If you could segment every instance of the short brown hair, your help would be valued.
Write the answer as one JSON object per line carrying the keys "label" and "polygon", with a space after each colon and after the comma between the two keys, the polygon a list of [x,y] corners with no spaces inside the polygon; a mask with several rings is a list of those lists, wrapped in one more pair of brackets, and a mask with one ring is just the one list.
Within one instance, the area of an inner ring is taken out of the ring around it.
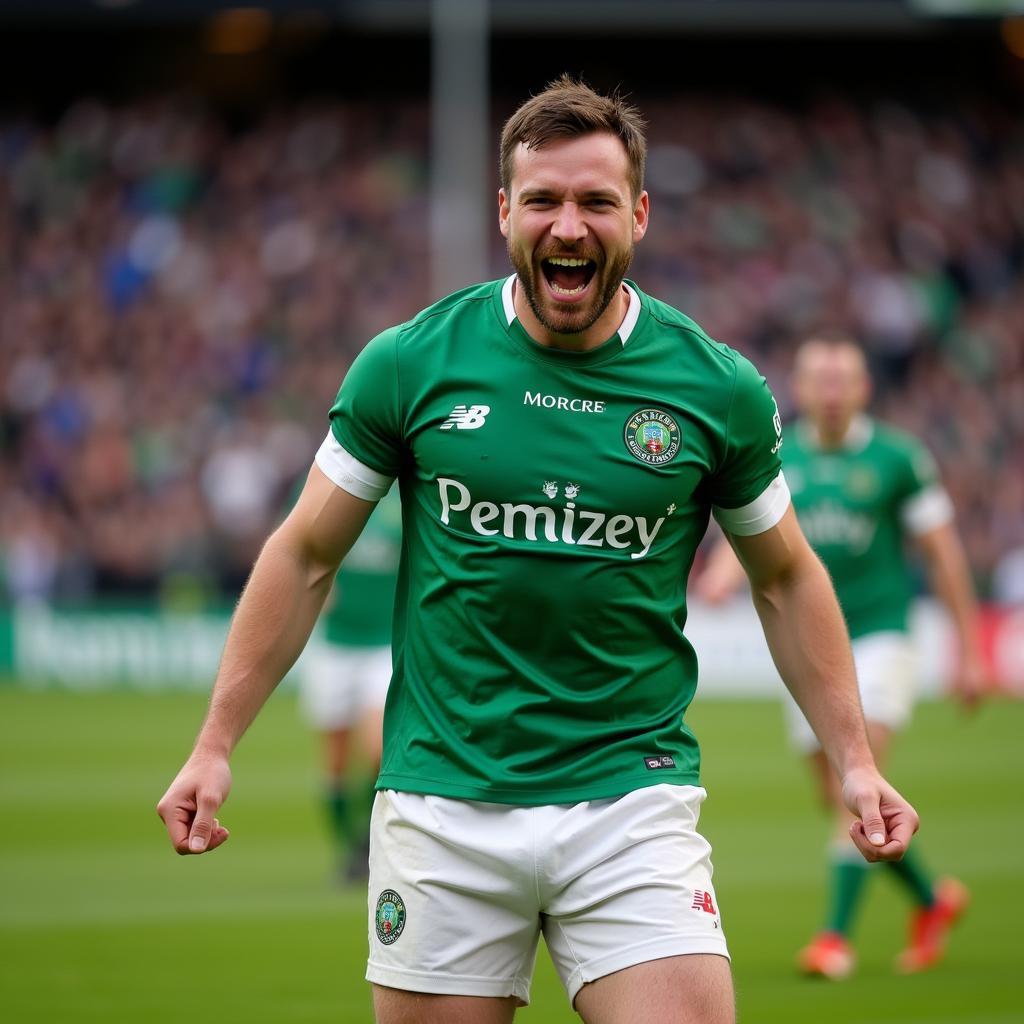
{"label": "short brown hair", "polygon": [[608,132],[618,137],[625,147],[630,167],[630,186],[634,202],[642,192],[647,149],[644,121],[638,109],[625,101],[618,91],[606,96],[597,92],[584,82],[564,73],[543,91],[522,104],[503,126],[500,147],[500,172],[502,189],[509,190],[512,175],[515,149],[521,143],[530,148],[540,148],[556,139],[573,138],[599,132]]}

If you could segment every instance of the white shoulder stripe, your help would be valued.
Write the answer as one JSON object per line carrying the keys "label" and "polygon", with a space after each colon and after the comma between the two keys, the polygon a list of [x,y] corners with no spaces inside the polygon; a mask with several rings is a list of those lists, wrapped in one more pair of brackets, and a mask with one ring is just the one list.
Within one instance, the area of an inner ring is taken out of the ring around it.
{"label": "white shoulder stripe", "polygon": [[356,497],[369,501],[377,501],[384,497],[390,488],[393,478],[378,472],[366,466],[356,459],[338,443],[330,429],[316,454],[315,461],[320,470],[336,485]]}
{"label": "white shoulder stripe", "polygon": [[770,529],[780,521],[790,504],[790,493],[782,472],[778,475],[756,499],[741,508],[729,509],[714,506],[712,510],[715,518],[724,531],[737,536],[750,536],[762,533]]}
{"label": "white shoulder stripe", "polygon": [[937,484],[928,487],[912,496],[903,504],[900,513],[903,526],[911,535],[919,535],[952,522],[954,518],[954,511],[951,499],[943,487]]}

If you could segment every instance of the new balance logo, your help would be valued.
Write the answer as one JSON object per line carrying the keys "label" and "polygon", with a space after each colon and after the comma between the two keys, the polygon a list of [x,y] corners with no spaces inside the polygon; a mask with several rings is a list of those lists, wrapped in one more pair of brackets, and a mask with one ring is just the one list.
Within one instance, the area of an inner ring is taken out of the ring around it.
{"label": "new balance logo", "polygon": [[711,895],[705,891],[695,890],[694,895],[694,899],[692,905],[692,909],[701,910],[714,916],[716,912]]}
{"label": "new balance logo", "polygon": [[485,405],[473,405],[468,407],[464,405],[457,405],[453,409],[448,418],[441,426],[441,430],[449,430],[453,427],[460,429],[476,429],[484,425],[486,417],[491,411],[490,407]]}

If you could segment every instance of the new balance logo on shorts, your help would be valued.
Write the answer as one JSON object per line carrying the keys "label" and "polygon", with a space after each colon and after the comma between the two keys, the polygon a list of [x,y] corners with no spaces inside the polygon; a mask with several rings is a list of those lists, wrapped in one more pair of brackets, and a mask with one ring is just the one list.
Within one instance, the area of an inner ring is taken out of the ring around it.
{"label": "new balance logo on shorts", "polygon": [[439,428],[443,430],[450,430],[453,426],[461,430],[468,429],[477,429],[484,425],[485,420],[490,411],[490,407],[486,405],[473,405],[468,407],[461,404],[455,406],[446,421]]}
{"label": "new balance logo on shorts", "polygon": [[695,890],[692,909],[701,910],[715,916],[716,912],[711,895],[707,892],[700,890]]}

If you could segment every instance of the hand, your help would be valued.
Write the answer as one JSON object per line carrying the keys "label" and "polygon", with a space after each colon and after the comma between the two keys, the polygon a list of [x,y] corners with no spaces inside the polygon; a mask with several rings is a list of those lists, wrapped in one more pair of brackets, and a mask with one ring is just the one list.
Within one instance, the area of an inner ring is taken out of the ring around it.
{"label": "hand", "polygon": [[861,769],[848,772],[841,783],[845,805],[858,817],[849,827],[852,840],[867,861],[897,861],[902,858],[919,826],[919,817],[912,806],[874,770]]}
{"label": "hand", "polygon": [[227,797],[231,784],[231,773],[226,757],[199,756],[192,754],[157,805],[157,813],[163,820],[173,847],[180,855],[199,854],[216,849],[228,839],[229,831],[220,824],[215,814]]}
{"label": "hand", "polygon": [[981,658],[976,652],[966,650],[961,657],[958,669],[952,678],[951,687],[953,692],[967,710],[974,710],[982,700],[987,689],[987,676],[984,664]]}

